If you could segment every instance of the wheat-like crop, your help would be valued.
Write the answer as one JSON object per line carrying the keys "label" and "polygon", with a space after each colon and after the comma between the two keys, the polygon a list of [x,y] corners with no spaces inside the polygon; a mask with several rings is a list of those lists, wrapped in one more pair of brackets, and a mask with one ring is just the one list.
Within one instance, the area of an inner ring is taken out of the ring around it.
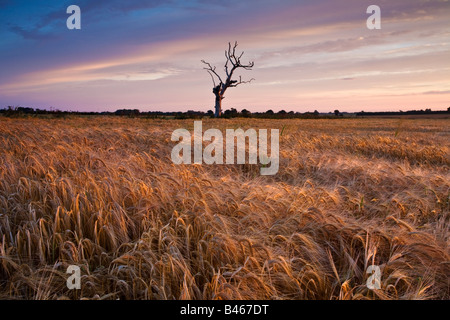
{"label": "wheat-like crop", "polygon": [[[169,156],[175,143],[170,140],[172,131],[178,128],[193,129],[193,120],[155,120],[109,117],[63,119],[16,119],[0,118],[0,298],[15,299],[450,299],[450,194],[449,119],[414,119],[402,121],[400,129],[396,119],[286,120],[240,119],[203,120],[203,129],[249,128],[280,129],[280,170],[275,176],[260,176],[259,165],[174,165]],[[81,290],[71,290],[66,287],[66,269],[70,264],[81,267]],[[381,290],[370,290],[366,285],[369,265],[378,265],[381,269]]]}

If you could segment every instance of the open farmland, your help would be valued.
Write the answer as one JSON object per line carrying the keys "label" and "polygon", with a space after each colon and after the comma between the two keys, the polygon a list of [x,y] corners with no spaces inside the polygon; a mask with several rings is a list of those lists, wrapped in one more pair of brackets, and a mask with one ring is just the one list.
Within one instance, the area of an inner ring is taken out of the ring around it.
{"label": "open farmland", "polygon": [[[258,165],[173,165],[170,156],[172,148],[171,133],[178,128],[193,130],[193,120],[154,120],[113,117],[72,118],[64,119],[16,119],[0,118],[0,299],[375,299],[450,299],[450,119],[343,119],[305,120],[203,119],[203,129],[249,128],[280,129],[280,166],[277,175],[261,177]],[[68,265],[81,266],[81,290],[69,290],[66,285]],[[371,264],[381,266],[381,290],[367,289],[367,269]]]}

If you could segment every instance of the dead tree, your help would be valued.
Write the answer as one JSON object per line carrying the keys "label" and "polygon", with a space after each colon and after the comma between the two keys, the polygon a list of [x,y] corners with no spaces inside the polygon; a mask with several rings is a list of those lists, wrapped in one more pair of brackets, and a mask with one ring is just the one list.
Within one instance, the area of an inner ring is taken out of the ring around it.
{"label": "dead tree", "polygon": [[237,69],[242,68],[246,70],[250,70],[254,67],[254,62],[250,62],[246,65],[241,63],[241,59],[244,53],[243,51],[240,55],[236,55],[236,49],[238,44],[236,41],[233,47],[230,42],[227,50],[225,52],[226,62],[224,66],[224,70],[226,74],[226,78],[225,82],[216,71],[216,67],[211,66],[211,64],[203,60],[200,61],[206,65],[205,69],[209,73],[212,79],[213,83],[213,92],[215,96],[215,117],[219,117],[222,113],[222,100],[225,98],[224,95],[227,89],[231,87],[236,87],[241,84],[245,83],[249,83],[255,79],[251,79],[248,81],[242,81],[241,75],[238,80],[232,80],[234,73]]}

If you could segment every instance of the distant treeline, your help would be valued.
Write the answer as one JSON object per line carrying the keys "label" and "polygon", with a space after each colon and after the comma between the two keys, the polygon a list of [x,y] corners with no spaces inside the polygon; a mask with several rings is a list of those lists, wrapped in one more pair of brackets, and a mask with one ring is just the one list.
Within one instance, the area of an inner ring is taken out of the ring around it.
{"label": "distant treeline", "polygon": [[361,111],[363,112],[356,113],[356,116],[386,116],[417,115],[438,114],[446,114],[450,113],[450,107],[445,111],[432,111],[431,109],[419,110],[402,111],[394,112],[367,112]]}
{"label": "distant treeline", "polygon": [[[37,109],[26,107],[12,107],[10,106],[4,109],[0,109],[0,115],[10,117],[47,115],[52,117],[61,118],[72,115],[87,116],[105,115],[110,116],[120,116],[150,118],[173,119],[200,119],[206,117],[214,117],[214,112],[210,110],[206,112],[189,110],[185,112],[170,112],[154,111],[142,112],[137,109],[119,109],[114,112],[87,112],[69,111],[53,110]],[[316,110],[313,112],[307,112],[303,113],[283,110],[276,112],[269,110],[265,112],[251,112],[246,109],[241,110],[240,112],[233,108],[225,110],[220,118],[274,118],[278,119],[291,118],[300,118],[304,119],[325,118],[348,117],[383,116],[414,115],[431,114],[445,114],[450,113],[450,107],[445,111],[433,111],[430,109],[393,112],[364,112],[354,113],[340,112],[338,109],[328,113],[320,113]]]}
{"label": "distant treeline", "polygon": [[[11,106],[5,109],[0,109],[0,115],[10,116],[8,117],[43,115],[49,115],[55,117],[64,117],[72,115],[93,116],[97,115],[120,116],[134,117],[151,118],[182,119],[212,117],[214,117],[214,112],[210,110],[206,112],[190,110],[185,112],[172,112],[154,111],[142,112],[137,109],[119,109],[114,112],[89,112],[67,111],[55,110],[35,109],[27,107],[11,107]],[[305,118],[334,117],[337,115],[344,116],[336,110],[334,113],[320,114],[317,110],[313,112],[307,112],[303,113],[290,111],[289,113],[284,110],[276,112],[269,110],[265,112],[257,112],[253,113],[245,109],[238,111],[234,108],[231,108],[224,111],[221,118],[234,118],[239,117],[248,118],[252,117],[259,118]]]}

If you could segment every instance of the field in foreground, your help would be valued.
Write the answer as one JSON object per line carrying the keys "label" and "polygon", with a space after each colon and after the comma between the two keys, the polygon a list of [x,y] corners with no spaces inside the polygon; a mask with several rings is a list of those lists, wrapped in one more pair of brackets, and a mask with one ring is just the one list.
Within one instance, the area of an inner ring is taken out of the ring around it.
{"label": "field in foreground", "polygon": [[[179,128],[193,129],[193,120],[173,121],[97,117],[50,120],[36,119],[0,119],[0,299],[392,299],[450,299],[450,119],[272,120],[203,120],[203,128],[255,128],[280,129],[280,169],[276,176],[260,176],[258,165],[173,165],[169,155],[175,143],[170,140],[172,130]],[[81,266],[81,290],[69,290],[66,286],[68,265]],[[367,289],[367,267],[373,264],[381,267],[381,290]]]}

